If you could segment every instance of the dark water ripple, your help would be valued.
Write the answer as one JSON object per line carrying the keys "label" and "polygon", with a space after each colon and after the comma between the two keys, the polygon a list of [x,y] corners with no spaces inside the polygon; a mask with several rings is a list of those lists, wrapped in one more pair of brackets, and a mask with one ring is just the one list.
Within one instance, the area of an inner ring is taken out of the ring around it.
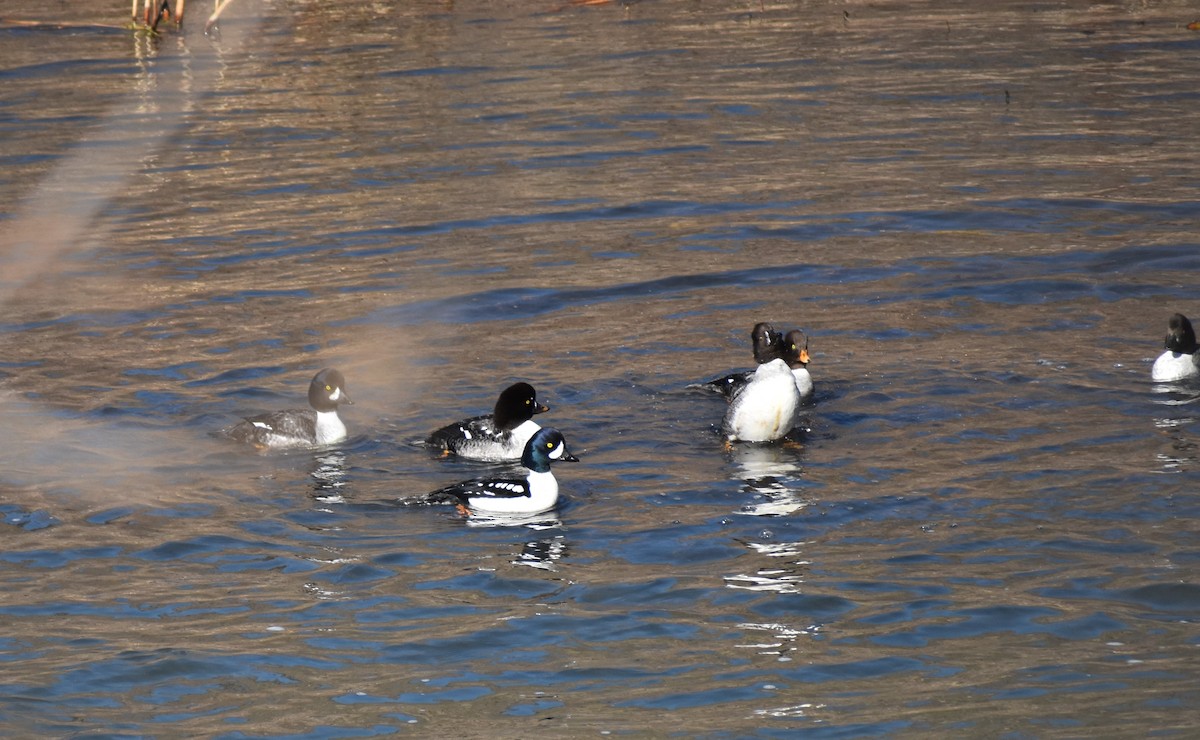
{"label": "dark water ripple", "polygon": [[[428,322],[431,318],[448,323],[473,323],[492,320],[533,319],[548,313],[610,301],[620,301],[647,296],[663,297],[675,293],[700,293],[707,290],[730,287],[759,288],[787,285],[838,285],[878,282],[897,277],[907,277],[911,282],[893,293],[869,292],[867,300],[873,305],[921,300],[930,301],[964,298],[991,303],[1025,305],[1093,298],[1109,301],[1158,295],[1163,289],[1157,285],[1136,283],[1139,274],[1156,275],[1197,271],[1200,261],[1192,244],[1168,248],[1123,248],[1110,253],[1088,253],[1021,258],[986,255],[954,260],[915,260],[886,267],[858,267],[797,264],[670,277],[636,283],[572,290],[526,288],[497,290],[399,306],[378,311],[365,320],[401,326]],[[1128,283],[1097,283],[1093,275],[1119,272]],[[1077,280],[1052,279],[1055,274],[1078,276]],[[1052,325],[1040,329],[1052,331],[1063,327]]]}

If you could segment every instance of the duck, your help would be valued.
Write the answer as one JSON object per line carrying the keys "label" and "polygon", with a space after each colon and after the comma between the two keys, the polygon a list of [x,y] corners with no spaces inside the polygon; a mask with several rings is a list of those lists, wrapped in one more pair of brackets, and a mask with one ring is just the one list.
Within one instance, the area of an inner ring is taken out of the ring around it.
{"label": "duck", "polygon": [[1170,382],[1182,380],[1200,375],[1200,346],[1197,342],[1195,333],[1189,319],[1180,313],[1175,313],[1169,320],[1165,343],[1166,350],[1155,360],[1151,370],[1152,380],[1159,382]]}
{"label": "duck", "polygon": [[263,449],[283,449],[331,445],[346,438],[348,430],[338,414],[338,406],[354,404],[346,391],[346,382],[341,372],[333,368],[325,368],[318,372],[310,382],[308,393],[309,409],[284,410],[250,417],[223,431],[224,436]]}
{"label": "duck", "polygon": [[521,459],[527,443],[542,426],[531,419],[536,414],[547,412],[550,408],[537,402],[535,387],[525,382],[518,382],[506,388],[500,393],[492,414],[473,417],[445,426],[431,433],[424,442],[426,448],[439,452],[444,456],[455,455],[468,459],[490,462],[515,461]]}
{"label": "duck", "polygon": [[554,428],[546,427],[538,430],[527,442],[522,453],[521,464],[527,470],[524,477],[504,477],[471,479],[442,488],[427,495],[426,500],[430,503],[453,503],[462,515],[529,515],[542,513],[554,509],[559,497],[559,486],[551,470],[551,462],[578,462],[578,458],[569,452],[564,436]]}
{"label": "duck", "polygon": [[788,332],[784,337],[782,344],[782,358],[788,363],[793,375],[794,382],[803,401],[812,396],[814,389],[813,379],[807,367],[810,358],[808,350],[808,336],[802,331],[797,329]]}
{"label": "duck", "polygon": [[786,360],[778,358],[758,366],[746,384],[740,388],[732,398],[722,422],[722,429],[727,445],[736,442],[772,442],[780,439],[792,430],[801,398],[792,369]]}

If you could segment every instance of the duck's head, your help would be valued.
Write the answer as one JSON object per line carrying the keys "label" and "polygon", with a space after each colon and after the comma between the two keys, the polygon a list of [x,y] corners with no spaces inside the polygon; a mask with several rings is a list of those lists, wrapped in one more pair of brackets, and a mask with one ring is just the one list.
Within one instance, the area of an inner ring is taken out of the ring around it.
{"label": "duck's head", "polygon": [[310,384],[308,395],[310,405],[319,412],[335,411],[340,404],[354,404],[346,393],[344,376],[338,370],[331,368],[326,368],[316,374]]}

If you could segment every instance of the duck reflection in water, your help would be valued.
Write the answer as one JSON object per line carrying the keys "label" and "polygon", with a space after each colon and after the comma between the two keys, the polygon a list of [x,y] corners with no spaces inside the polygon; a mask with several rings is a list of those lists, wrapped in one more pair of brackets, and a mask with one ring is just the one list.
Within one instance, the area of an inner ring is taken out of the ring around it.
{"label": "duck reflection in water", "polygon": [[335,450],[316,455],[314,459],[314,466],[310,474],[313,481],[313,496],[319,501],[326,503],[345,503],[342,491],[348,483],[348,469],[347,458],[344,452]]}
{"label": "duck reflection in water", "polygon": [[557,571],[556,564],[569,553],[570,548],[562,531],[563,527],[561,520],[543,515],[510,515],[476,516],[467,519],[466,524],[470,527],[504,527],[521,526],[540,535],[521,544],[521,550],[510,563],[514,565],[525,566],[547,571]]}
{"label": "duck reflection in water", "polygon": [[799,456],[801,451],[797,444],[782,445],[736,445],[729,450],[729,458],[736,468],[735,478],[742,481],[744,491],[753,495],[755,499],[741,508],[740,513],[758,516],[785,516],[806,507],[809,503],[799,496],[797,486],[802,470]]}
{"label": "duck reflection in water", "polygon": [[556,563],[569,554],[569,547],[564,535],[560,534],[547,538],[542,538],[525,542],[522,546],[521,552],[512,563],[541,570],[553,571],[557,570]]}

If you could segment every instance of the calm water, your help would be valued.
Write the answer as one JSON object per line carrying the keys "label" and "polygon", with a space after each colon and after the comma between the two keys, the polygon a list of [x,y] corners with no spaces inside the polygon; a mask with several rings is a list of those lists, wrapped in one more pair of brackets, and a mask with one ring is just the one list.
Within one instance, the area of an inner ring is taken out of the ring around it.
{"label": "calm water", "polygon": [[[1200,694],[1200,481],[1195,389],[1147,382],[1170,312],[1200,313],[1200,137],[1195,80],[1200,54],[1190,3],[645,3],[579,8],[537,3],[245,3],[233,5],[219,39],[200,34],[206,7],[194,3],[188,28],[153,41],[109,28],[0,28],[0,514],[5,524],[0,552],[0,726],[11,737],[705,736],[1192,737]],[[558,471],[566,499],[552,517],[505,526],[477,526],[444,507],[400,507],[397,502],[490,468],[430,458],[411,442],[447,422],[489,409],[499,389],[519,378],[533,382],[582,463]],[[724,404],[684,386],[749,364],[748,330],[759,319],[810,331],[817,391],[799,444],[723,450],[715,430]],[[302,403],[308,378],[324,365],[343,369],[356,404],[344,413],[353,437],[333,450],[259,456],[208,436],[242,415]],[[125,6],[90,2],[42,7],[0,0],[0,16],[122,23]]]}

